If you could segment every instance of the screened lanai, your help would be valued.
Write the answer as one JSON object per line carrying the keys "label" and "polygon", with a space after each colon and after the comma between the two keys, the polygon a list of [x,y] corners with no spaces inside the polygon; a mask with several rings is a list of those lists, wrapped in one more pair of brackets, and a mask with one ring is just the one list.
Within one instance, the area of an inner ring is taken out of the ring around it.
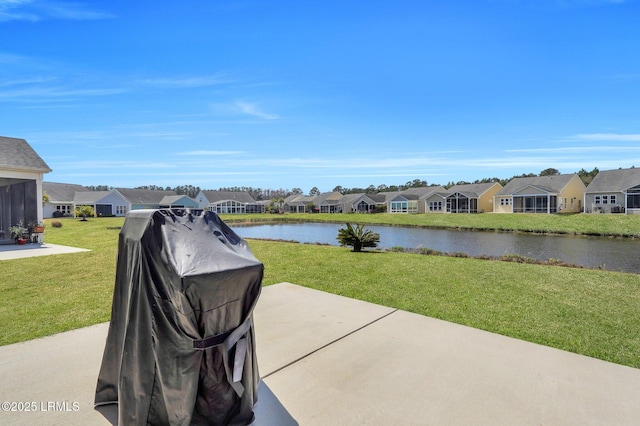
{"label": "screened lanai", "polygon": [[477,209],[478,201],[477,197],[472,194],[468,194],[457,192],[448,195],[446,199],[447,211],[449,213],[477,213]]}
{"label": "screened lanai", "polygon": [[513,196],[513,213],[557,213],[557,195],[545,194],[547,195],[537,195]]}

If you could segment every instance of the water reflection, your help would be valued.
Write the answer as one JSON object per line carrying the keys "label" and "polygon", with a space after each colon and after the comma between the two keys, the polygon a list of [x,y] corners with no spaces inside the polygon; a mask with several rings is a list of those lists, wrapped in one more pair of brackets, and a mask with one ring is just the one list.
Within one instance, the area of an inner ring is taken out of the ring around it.
{"label": "water reflection", "polygon": [[[507,254],[516,254],[540,260],[556,259],[569,263],[594,268],[640,273],[640,257],[638,253],[640,241],[631,239],[620,239],[589,237],[523,234],[495,232],[447,230],[382,226],[366,226],[381,236],[379,247],[388,249],[396,246],[407,248],[427,248],[444,252],[459,252],[474,256],[486,255],[491,256],[499,256]],[[314,223],[297,223],[295,224],[265,224],[244,226],[234,225],[234,229],[242,238],[253,238],[287,240],[292,240],[304,243],[316,243],[338,245],[336,237],[341,224]]]}

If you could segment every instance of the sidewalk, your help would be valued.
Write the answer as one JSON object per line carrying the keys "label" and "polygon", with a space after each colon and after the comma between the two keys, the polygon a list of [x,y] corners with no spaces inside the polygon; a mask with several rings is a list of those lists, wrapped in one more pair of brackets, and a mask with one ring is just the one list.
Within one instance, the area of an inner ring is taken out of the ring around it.
{"label": "sidewalk", "polygon": [[[444,425],[637,425],[640,414],[640,369],[630,368],[406,312],[313,290],[287,283],[264,287],[255,315],[258,360],[262,379],[256,411],[256,425],[382,425],[395,424]],[[23,425],[115,425],[116,411],[114,406],[104,408],[102,412],[94,410],[92,402],[107,331],[107,323],[0,348],[0,401],[33,402],[34,412],[0,412],[0,424]]]}
{"label": "sidewalk", "polygon": [[39,244],[34,244],[30,243],[23,245],[12,244],[10,245],[0,245],[0,261],[37,256],[43,256],[48,255],[61,254],[91,251],[87,249],[51,244],[47,243]]}

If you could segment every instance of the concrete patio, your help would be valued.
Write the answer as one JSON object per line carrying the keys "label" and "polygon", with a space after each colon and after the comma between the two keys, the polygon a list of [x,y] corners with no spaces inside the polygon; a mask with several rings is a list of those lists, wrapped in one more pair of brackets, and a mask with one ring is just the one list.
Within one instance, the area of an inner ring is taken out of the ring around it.
{"label": "concrete patio", "polygon": [[0,261],[39,256],[73,253],[78,252],[90,251],[91,250],[81,248],[45,243],[42,244],[32,243],[22,245],[12,244],[0,245]]}
{"label": "concrete patio", "polygon": [[[598,360],[410,313],[326,293],[287,283],[264,287],[255,315],[258,358],[262,379],[256,411],[256,425],[352,425],[356,424],[485,425],[637,425],[640,415],[640,370]],[[92,403],[108,327],[107,323],[0,348],[0,399],[3,403],[0,424],[25,425],[107,425],[116,423],[116,406],[95,410]],[[6,402],[30,403],[32,412],[6,412]]]}

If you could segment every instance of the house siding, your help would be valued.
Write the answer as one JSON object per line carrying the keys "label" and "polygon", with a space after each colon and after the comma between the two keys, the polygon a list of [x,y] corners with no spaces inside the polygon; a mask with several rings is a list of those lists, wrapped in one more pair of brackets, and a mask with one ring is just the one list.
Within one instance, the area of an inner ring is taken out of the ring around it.
{"label": "house siding", "polygon": [[558,205],[559,213],[578,213],[583,211],[583,201],[586,188],[579,176],[575,175],[574,176],[558,195]]}

